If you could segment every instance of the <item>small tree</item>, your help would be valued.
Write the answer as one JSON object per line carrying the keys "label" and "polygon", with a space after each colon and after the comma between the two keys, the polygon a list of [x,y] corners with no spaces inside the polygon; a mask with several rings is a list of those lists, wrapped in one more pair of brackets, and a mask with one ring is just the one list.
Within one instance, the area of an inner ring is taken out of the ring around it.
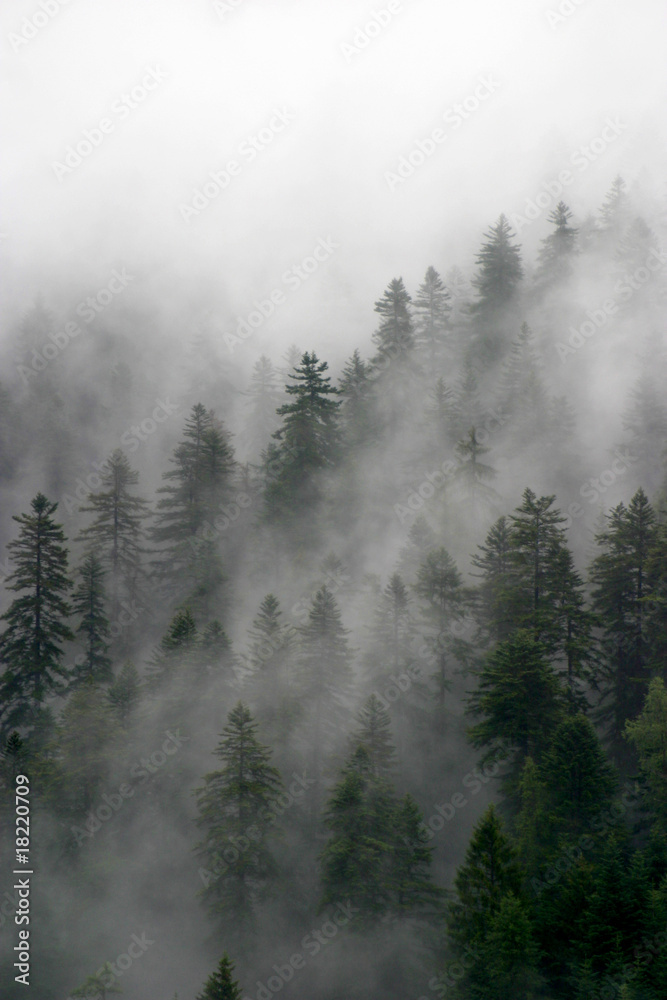
{"label": "small tree", "polygon": [[241,1000],[242,992],[237,981],[233,980],[234,965],[225,952],[216,970],[208,979],[203,990],[198,996],[197,1000]]}
{"label": "small tree", "polygon": [[72,611],[82,617],[76,633],[83,638],[85,646],[84,660],[75,668],[75,680],[105,683],[111,680],[111,661],[107,654],[109,647],[109,623],[105,610],[104,568],[95,551],[87,553],[79,569],[80,582],[72,597]]}

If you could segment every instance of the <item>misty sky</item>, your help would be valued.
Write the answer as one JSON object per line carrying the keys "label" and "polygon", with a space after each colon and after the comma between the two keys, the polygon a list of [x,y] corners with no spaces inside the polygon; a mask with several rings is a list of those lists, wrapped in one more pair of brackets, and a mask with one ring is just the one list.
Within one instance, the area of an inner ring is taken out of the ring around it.
{"label": "misty sky", "polygon": [[[3,78],[12,98],[3,107],[2,216],[6,314],[13,321],[41,289],[56,308],[105,286],[113,267],[126,267],[134,277],[132,291],[168,322],[187,323],[183,310],[220,312],[229,324],[284,284],[281,276],[328,236],[340,245],[247,346],[250,360],[277,339],[281,348],[312,336],[322,353],[341,358],[370,335],[373,302],[391,277],[400,273],[413,288],[429,264],[470,268],[483,232],[502,210],[511,216],[565,167],[574,173],[565,200],[584,215],[617,173],[659,191],[665,151],[664,7],[660,0],[562,2],[572,13],[555,18],[556,0],[511,0],[453,5],[430,0],[393,0],[390,22],[361,48],[350,49],[383,3],[178,0],[71,0],[35,31],[23,19],[45,20],[36,1],[2,4]],[[385,176],[438,126],[446,138],[406,182],[392,187]],[[226,188],[186,222],[183,209],[202,185],[234,158],[241,166]],[[112,124],[97,148],[66,174],[53,166],[105,118]],[[586,167],[572,165],[571,157],[602,134],[608,119],[616,123],[613,139]],[[290,120],[254,153],[239,153],[245,140],[276,123],[275,112]],[[465,121],[451,109],[471,98],[482,81],[493,81]],[[531,252],[548,229],[543,217],[519,234]],[[122,102],[152,69],[151,90],[131,108]]]}

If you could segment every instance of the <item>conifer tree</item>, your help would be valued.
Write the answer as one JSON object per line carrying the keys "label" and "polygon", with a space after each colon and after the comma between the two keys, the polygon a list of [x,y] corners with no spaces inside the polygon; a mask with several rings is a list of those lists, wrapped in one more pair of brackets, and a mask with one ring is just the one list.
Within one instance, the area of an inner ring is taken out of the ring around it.
{"label": "conifer tree", "polygon": [[187,607],[175,613],[149,664],[147,677],[150,685],[156,688],[167,684],[176,677],[185,675],[184,687],[190,688],[196,668],[199,634],[195,620]]}
{"label": "conifer tree", "polygon": [[617,175],[612,183],[611,187],[600,210],[600,233],[607,237],[618,237],[629,220],[629,211],[628,196],[625,182],[621,176]]}
{"label": "conifer tree", "polygon": [[433,884],[431,869],[433,848],[429,843],[429,836],[424,824],[422,813],[414,799],[407,793],[395,808],[395,834],[392,869],[392,878],[394,885],[396,914],[400,917],[438,909],[442,898],[442,890]]}
{"label": "conifer tree", "polygon": [[443,726],[446,698],[446,693],[452,685],[449,676],[450,659],[465,664],[469,653],[468,643],[457,635],[456,626],[465,615],[464,592],[460,574],[452,558],[443,547],[432,552],[427,556],[419,570],[415,591],[422,601],[422,610],[424,621],[428,629],[428,642],[431,647],[435,669],[433,676],[436,684],[439,724]]}
{"label": "conifer tree", "polygon": [[667,691],[662,677],[656,677],[651,680],[642,711],[637,718],[626,722],[624,732],[626,740],[635,747],[639,758],[639,765],[642,776],[648,790],[649,805],[663,832],[667,831]]}
{"label": "conifer tree", "polygon": [[53,518],[58,506],[39,492],[31,503],[31,513],[12,516],[20,527],[19,537],[8,544],[9,557],[15,568],[7,578],[6,587],[18,594],[0,620],[7,624],[0,638],[0,658],[6,667],[0,682],[0,702],[5,712],[4,725],[11,727],[28,724],[46,697],[63,692],[68,676],[62,662],[64,642],[73,640],[73,634],[67,623],[72,611],[66,599],[71,586],[68,576],[68,556],[63,529]]}
{"label": "conifer tree", "polygon": [[648,684],[648,668],[651,646],[651,616],[646,614],[646,603],[651,591],[647,570],[651,563],[650,554],[657,536],[654,512],[644,492],[641,488],[633,497],[627,509],[622,503],[611,511],[607,519],[607,529],[596,537],[602,550],[592,564],[593,608],[600,619],[604,660],[602,671],[603,699],[601,707],[602,717],[610,727],[609,735],[617,753],[624,754],[621,739],[626,719],[636,717],[640,712]]}
{"label": "conifer tree", "polygon": [[374,778],[385,777],[389,775],[393,768],[395,754],[391,736],[391,723],[388,713],[381,705],[377,697],[373,694],[365,702],[358,716],[359,727],[352,737],[353,746],[363,746],[367,753],[367,761],[370,773]]}
{"label": "conifer tree", "polygon": [[643,482],[655,487],[659,486],[661,475],[661,460],[667,438],[667,406],[664,399],[664,386],[658,358],[653,357],[652,362],[646,363],[639,377],[629,391],[623,422],[628,454],[633,463],[635,474]]}
{"label": "conifer tree", "polygon": [[453,440],[459,440],[474,426],[478,426],[482,413],[482,405],[480,397],[478,371],[471,358],[467,357],[464,361],[461,370],[453,387],[450,408],[451,429],[450,433]]}
{"label": "conifer tree", "polygon": [[434,370],[437,358],[442,358],[442,351],[446,344],[449,325],[450,303],[451,297],[440,276],[433,267],[429,267],[413,301],[415,338],[417,349],[426,353],[430,370]]}
{"label": "conifer tree", "polygon": [[539,498],[528,488],[523,492],[522,503],[510,517],[512,523],[510,544],[513,573],[514,616],[516,625],[522,628],[533,628],[537,636],[545,638],[550,634],[554,619],[553,602],[554,563],[563,545],[561,525],[566,521],[557,508],[553,508],[555,496],[544,496]]}
{"label": "conifer tree", "polygon": [[406,360],[410,357],[415,347],[415,337],[411,309],[411,298],[404,286],[402,278],[392,280],[380,299],[375,304],[375,310],[381,317],[380,325],[373,338],[378,350],[374,363],[378,365],[382,362],[389,364]]}
{"label": "conifer tree", "polygon": [[483,760],[490,759],[498,749],[518,751],[506,785],[510,792],[516,791],[516,779],[526,757],[530,756],[539,764],[563,715],[564,697],[555,673],[545,658],[545,648],[529,632],[517,631],[508,639],[501,643],[488,657],[481,671],[478,687],[469,702],[471,715],[482,720],[470,727],[469,737],[474,747],[487,749]]}
{"label": "conifer tree", "polygon": [[249,675],[246,682],[251,703],[254,707],[256,718],[273,740],[285,741],[289,733],[294,714],[290,691],[290,661],[294,654],[295,629],[282,623],[282,613],[278,599],[272,594],[268,594],[261,603],[248,635],[249,641],[249,650],[246,660],[249,670]]}
{"label": "conifer tree", "polygon": [[377,681],[386,680],[390,671],[395,673],[405,666],[412,658],[411,646],[415,631],[415,624],[412,619],[409,590],[399,573],[394,573],[379,597],[370,628],[372,641],[371,658],[377,665],[373,670],[373,679]]}
{"label": "conifer tree", "polygon": [[107,962],[93,975],[88,976],[84,983],[71,992],[70,996],[71,1000],[106,1000],[110,994],[119,994],[123,992],[120,986],[115,982],[116,976],[111,962]]}
{"label": "conifer tree", "polygon": [[262,355],[255,363],[251,377],[250,384],[245,394],[248,398],[248,407],[249,413],[245,437],[252,457],[258,457],[270,438],[278,427],[276,412],[281,402],[283,394],[279,381],[280,374],[266,355]]}
{"label": "conifer tree", "polygon": [[132,469],[126,455],[119,449],[115,449],[100,473],[101,487],[98,491],[89,493],[86,504],[80,508],[82,513],[91,513],[95,515],[93,522],[80,532],[79,537],[93,548],[109,574],[110,582],[110,615],[115,619],[120,611],[120,603],[123,596],[132,599],[136,597],[141,575],[141,561],[145,531],[144,523],[148,514],[148,503],[133,492],[139,478],[138,472]]}
{"label": "conifer tree", "polygon": [[257,727],[247,707],[240,702],[230,712],[214,755],[223,763],[221,769],[207,774],[202,785],[196,791],[199,816],[198,824],[205,832],[198,849],[212,870],[202,895],[211,911],[230,932],[234,929],[241,931],[252,928],[257,905],[265,895],[276,872],[276,866],[269,845],[269,839],[275,816],[271,809],[281,788],[280,775],[271,764],[271,750],[257,740]]}
{"label": "conifer tree", "polygon": [[110,686],[107,693],[108,699],[121,724],[125,725],[138,701],[140,685],[138,672],[134,664],[128,661],[124,665],[117,677]]}
{"label": "conifer tree", "polygon": [[548,216],[548,221],[554,225],[555,229],[542,242],[538,256],[538,262],[535,277],[536,283],[555,284],[568,278],[572,272],[574,258],[577,252],[577,241],[578,229],[570,225],[572,214],[569,207],[561,200]]}
{"label": "conifer tree", "polygon": [[205,983],[203,991],[199,994],[197,1000],[241,1000],[242,992],[237,981],[233,980],[234,966],[225,952],[218,966]]}
{"label": "conifer tree", "polygon": [[513,608],[511,531],[508,519],[503,515],[490,528],[484,543],[478,546],[478,554],[472,555],[472,564],[477,572],[472,574],[481,580],[472,597],[473,606],[483,634],[487,641],[498,642],[508,637],[514,625]]}
{"label": "conifer tree", "polygon": [[83,661],[77,665],[74,674],[75,682],[90,681],[97,683],[107,683],[112,679],[111,660],[107,654],[109,647],[109,623],[105,610],[104,568],[96,552],[91,550],[85,557],[79,569],[80,584],[71,596],[73,613],[80,616],[80,622],[76,633],[81,636],[85,649]]}
{"label": "conifer tree", "polygon": [[478,517],[481,513],[484,506],[492,505],[499,495],[488,483],[496,477],[496,470],[489,465],[480,460],[484,455],[489,453],[490,449],[482,445],[478,440],[476,428],[472,426],[467,437],[459,441],[456,447],[457,457],[460,463],[454,474],[454,480],[461,492],[463,497],[469,502],[474,516]]}
{"label": "conifer tree", "polygon": [[[659,240],[653,231],[641,217],[636,217],[629,224],[620,239],[615,254],[615,270],[621,275],[632,275],[638,268],[647,266],[652,256],[656,256],[659,246]],[[633,288],[633,291],[641,292],[641,288]]]}
{"label": "conifer tree", "polygon": [[514,428],[514,437],[520,445],[533,440],[546,428],[546,420],[548,413],[548,399],[541,372],[543,365],[535,346],[533,333],[526,323],[523,323],[517,338],[511,345],[509,357],[504,365],[501,380],[501,407],[503,414],[510,417]]}
{"label": "conifer tree", "polygon": [[369,441],[372,437],[374,417],[372,395],[371,365],[361,358],[359,350],[355,349],[351,357],[344,366],[339,383],[342,406],[340,412],[345,439],[350,447],[357,447]]}
{"label": "conifer tree", "polygon": [[409,529],[407,543],[399,552],[399,558],[397,570],[401,577],[411,584],[415,582],[418,573],[427,555],[437,547],[437,537],[432,527],[423,515],[419,515]]}
{"label": "conifer tree", "polygon": [[515,236],[505,215],[501,214],[497,222],[485,235],[485,240],[476,258],[479,270],[472,283],[478,292],[479,298],[474,307],[475,311],[484,316],[509,303],[514,296],[523,275],[523,268],[520,247],[513,243]]}

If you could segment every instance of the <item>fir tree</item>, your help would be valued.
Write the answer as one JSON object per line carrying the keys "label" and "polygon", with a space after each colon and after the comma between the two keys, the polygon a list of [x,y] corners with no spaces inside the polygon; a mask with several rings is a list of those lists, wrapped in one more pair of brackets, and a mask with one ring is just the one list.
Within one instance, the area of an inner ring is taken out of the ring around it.
{"label": "fir tree", "polygon": [[437,358],[442,357],[442,352],[447,342],[451,297],[440,276],[433,267],[429,267],[413,301],[415,337],[417,349],[426,353],[430,370],[434,370]]}
{"label": "fir tree", "polygon": [[651,646],[651,616],[646,614],[646,602],[650,595],[650,581],[647,577],[651,551],[657,536],[654,511],[641,488],[633,497],[628,508],[621,504],[612,510],[607,519],[607,529],[596,537],[602,550],[592,564],[591,577],[593,584],[593,609],[599,617],[602,633],[602,649],[604,660],[602,668],[603,698],[601,706],[602,719],[610,726],[609,734],[616,752],[623,754],[621,739],[626,719],[639,715],[648,683],[648,668]]}
{"label": "fir tree", "polygon": [[371,695],[364,704],[358,716],[359,727],[352,738],[353,746],[363,746],[367,753],[367,761],[370,773],[374,778],[387,777],[391,772],[394,765],[394,749],[391,736],[391,724],[389,716],[375,695]]}
{"label": "fir tree", "polygon": [[339,388],[342,404],[340,413],[346,441],[351,447],[359,447],[370,439],[372,432],[373,415],[371,369],[371,365],[362,359],[357,348],[344,366],[339,383]]}
{"label": "fir tree", "polygon": [[107,654],[109,647],[109,622],[105,612],[104,570],[97,553],[93,551],[86,555],[79,569],[80,582],[72,597],[72,607],[74,614],[80,615],[81,619],[77,631],[85,645],[84,661],[78,665],[74,673],[74,680],[78,682],[87,681],[98,683],[108,683],[112,678],[111,661]]}
{"label": "fir tree", "polygon": [[656,677],[650,683],[642,711],[637,718],[626,722],[624,733],[628,742],[635,747],[638,754],[640,770],[648,791],[649,805],[663,832],[667,831],[667,693],[663,679]]}
{"label": "fir tree", "polygon": [[290,694],[290,661],[294,653],[295,629],[282,623],[282,613],[278,599],[272,594],[268,594],[262,601],[248,634],[249,650],[246,660],[250,672],[246,682],[250,698],[258,720],[274,740],[285,740],[289,733],[294,712]]}
{"label": "fir tree", "polygon": [[52,519],[58,507],[39,492],[31,504],[31,513],[12,516],[20,527],[19,537],[8,544],[10,559],[15,568],[7,579],[6,585],[9,590],[20,593],[1,618],[8,625],[0,637],[0,656],[6,667],[0,683],[0,702],[5,710],[5,726],[25,725],[48,696],[63,692],[68,676],[62,662],[63,652],[62,643],[73,640],[74,635],[66,623],[72,611],[65,597],[72,586],[68,576],[68,556],[62,527]]}
{"label": "fir tree", "polygon": [[395,813],[395,837],[392,870],[392,878],[394,885],[396,914],[400,917],[438,909],[442,896],[442,891],[433,884],[431,869],[433,849],[429,844],[429,838],[420,809],[410,794],[406,794],[397,807]]}
{"label": "fir tree", "polygon": [[378,350],[374,363],[376,365],[382,363],[389,364],[409,358],[415,347],[415,338],[411,310],[411,298],[404,286],[402,278],[392,280],[380,299],[375,304],[375,311],[381,315],[381,322],[373,338]]}
{"label": "fir tree", "polygon": [[472,575],[482,579],[472,597],[473,604],[483,635],[487,641],[498,642],[508,638],[514,624],[513,611],[513,570],[511,542],[511,529],[507,518],[503,516],[498,519],[490,529],[484,543],[478,546],[478,554],[472,555],[472,563],[477,572]]}
{"label": "fir tree", "polygon": [[523,275],[523,268],[520,248],[512,242],[515,236],[505,216],[501,214],[496,224],[485,235],[486,242],[482,246],[476,259],[479,269],[473,283],[478,292],[479,298],[474,308],[478,312],[484,315],[508,304],[514,296]]}
{"label": "fir tree", "polygon": [[138,701],[140,686],[139,677],[136,667],[129,661],[124,664],[117,677],[110,686],[107,693],[109,701],[121,724],[125,725],[129,719],[134,708]]}
{"label": "fir tree", "polygon": [[548,412],[548,400],[541,373],[543,363],[536,350],[532,330],[523,322],[518,338],[511,345],[509,357],[504,366],[501,378],[501,411],[511,418],[514,431],[514,436],[520,445],[533,440],[546,428],[546,419]]}
{"label": "fir tree", "polygon": [[270,764],[271,750],[257,740],[257,727],[247,707],[240,702],[230,712],[214,755],[222,761],[222,768],[205,776],[203,785],[196,790],[199,815],[198,824],[204,831],[204,838],[198,848],[212,870],[202,895],[213,914],[229,929],[246,930],[252,927],[258,903],[265,895],[277,871],[268,841],[275,817],[271,809],[282,786],[278,771]]}
{"label": "fir tree", "polygon": [[487,483],[496,477],[496,470],[480,460],[484,455],[489,453],[490,449],[482,445],[478,440],[476,428],[472,427],[468,433],[468,437],[459,441],[456,447],[457,457],[460,463],[454,475],[454,480],[461,491],[463,496],[470,504],[475,518],[480,515],[484,505],[491,505],[498,497],[496,491]]}
{"label": "fir tree", "polygon": [[613,182],[611,187],[600,210],[600,233],[605,236],[617,237],[629,220],[629,211],[628,198],[625,182],[621,176],[617,175]]}
{"label": "fir tree", "polygon": [[234,966],[225,952],[216,970],[208,979],[203,990],[198,996],[197,1000],[241,1000],[242,992],[237,981],[233,980]]}
{"label": "fir tree", "polygon": [[280,374],[266,355],[262,355],[255,363],[251,377],[250,384],[245,394],[248,398],[248,418],[245,436],[252,456],[259,456],[269,439],[278,427],[276,411],[282,400],[282,388],[278,382]]}
{"label": "fir tree", "polygon": [[577,252],[577,240],[578,230],[570,225],[572,213],[567,205],[561,201],[549,215],[548,220],[555,228],[553,232],[543,240],[538,256],[538,262],[535,277],[536,283],[555,284],[563,281],[571,275],[573,267],[573,260]]}
{"label": "fir tree", "polygon": [[199,635],[196,623],[189,609],[185,608],[176,612],[169,624],[168,628],[150,662],[148,669],[148,683],[155,687],[163,686],[179,675],[185,674],[184,686],[190,688],[192,681],[192,673],[196,669]]}
{"label": "fir tree", "polygon": [[131,468],[128,459],[120,449],[116,449],[100,471],[101,490],[88,494],[87,505],[80,507],[81,513],[93,513],[96,517],[89,526],[81,531],[79,537],[93,547],[110,576],[110,608],[113,619],[119,615],[121,598],[125,596],[131,599],[136,596],[141,573],[141,561],[145,529],[144,522],[148,513],[147,502],[135,494],[133,489],[138,483],[139,473]]}

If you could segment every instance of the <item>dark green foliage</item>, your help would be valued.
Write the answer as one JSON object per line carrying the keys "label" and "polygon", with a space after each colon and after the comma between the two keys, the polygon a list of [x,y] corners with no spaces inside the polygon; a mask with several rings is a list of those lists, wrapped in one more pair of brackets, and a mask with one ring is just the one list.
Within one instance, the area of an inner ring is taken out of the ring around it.
{"label": "dark green foliage", "polygon": [[485,235],[485,241],[477,256],[478,274],[472,281],[480,296],[474,308],[483,315],[509,303],[515,294],[524,272],[523,268],[520,248],[513,242],[515,236],[506,217],[502,213],[497,222]]}
{"label": "dark green foliage", "polygon": [[207,774],[201,787],[196,790],[199,816],[198,824],[205,832],[198,849],[208,866],[207,883],[202,895],[211,911],[225,928],[238,932],[252,927],[258,902],[265,895],[277,871],[268,841],[275,818],[272,807],[281,788],[281,780],[278,772],[270,763],[272,751],[257,740],[257,727],[247,707],[240,702],[231,711],[214,754],[223,763],[221,769]]}
{"label": "dark green foliage", "polygon": [[88,495],[87,504],[81,508],[81,512],[95,514],[93,522],[80,532],[80,538],[93,547],[109,573],[110,583],[111,614],[115,618],[119,613],[122,596],[132,598],[136,595],[141,577],[141,558],[144,553],[145,521],[148,514],[148,503],[133,492],[139,478],[138,472],[132,469],[126,456],[119,448],[111,454],[100,474],[101,489]]}
{"label": "dark green foliage", "polygon": [[242,992],[237,981],[233,980],[234,966],[225,952],[216,970],[208,979],[203,990],[198,996],[197,1000],[241,1000]]}
{"label": "dark green foliage", "polygon": [[31,504],[31,513],[12,516],[20,526],[20,535],[7,546],[14,569],[7,579],[6,588],[20,594],[1,618],[7,625],[0,638],[0,657],[6,668],[0,683],[0,703],[5,713],[4,726],[11,727],[27,723],[41,704],[49,695],[62,692],[68,679],[67,672],[62,663],[63,651],[62,644],[73,639],[73,634],[67,623],[72,609],[65,598],[72,586],[68,576],[68,557],[63,529],[53,519],[57,506],[39,492]]}
{"label": "dark green foliage", "polygon": [[94,550],[86,555],[78,571],[80,582],[72,596],[72,609],[74,614],[81,616],[77,632],[84,644],[83,661],[79,660],[74,672],[74,682],[92,681],[98,683],[105,683],[111,680],[111,660],[107,654],[109,647],[109,623],[106,613],[105,572],[97,554]]}
{"label": "dark green foliage", "polygon": [[437,359],[442,358],[443,350],[447,342],[451,297],[440,276],[433,267],[429,267],[423,282],[413,300],[413,305],[415,336],[417,348],[424,353],[432,371]]}

